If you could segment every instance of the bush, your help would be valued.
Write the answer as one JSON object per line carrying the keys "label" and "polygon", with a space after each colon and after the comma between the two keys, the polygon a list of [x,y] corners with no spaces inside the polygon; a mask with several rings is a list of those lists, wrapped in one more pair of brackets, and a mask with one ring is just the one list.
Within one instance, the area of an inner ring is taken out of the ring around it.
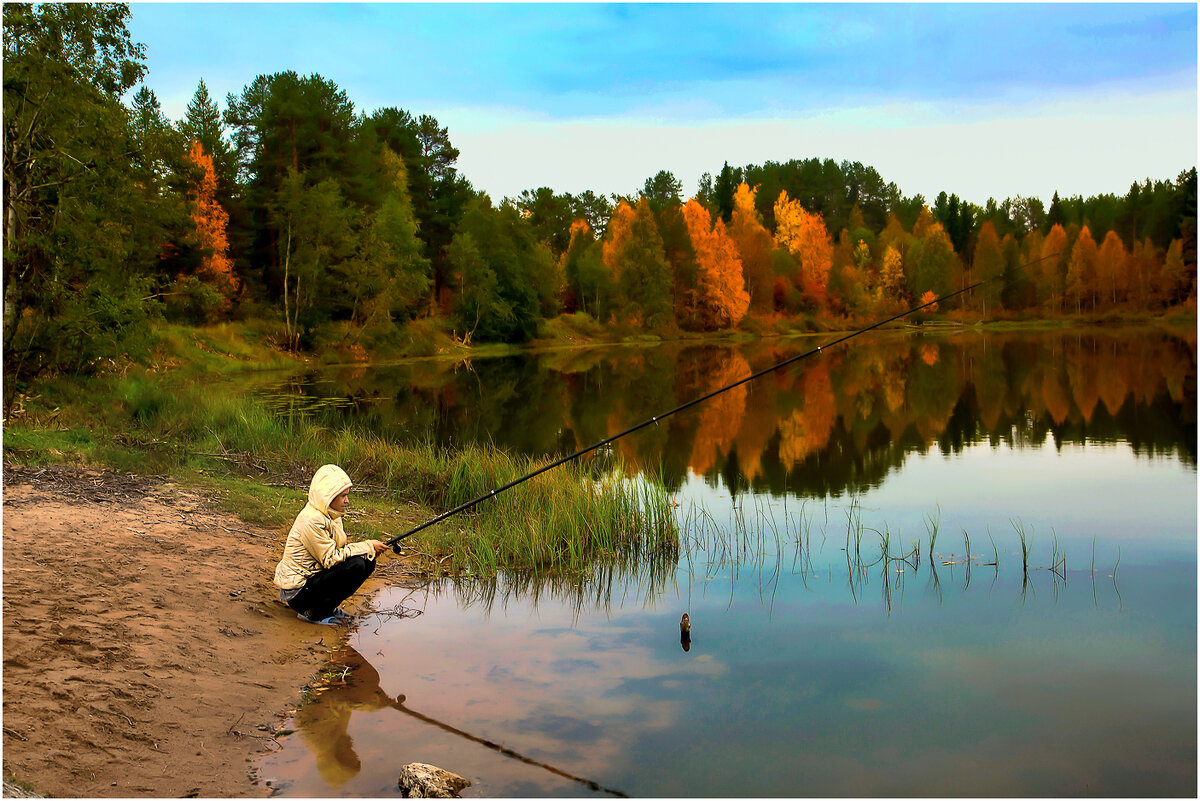
{"label": "bush", "polygon": [[212,287],[199,280],[196,276],[189,276],[176,282],[171,292],[166,294],[165,312],[168,318],[176,322],[198,325],[214,320],[223,302],[222,296]]}

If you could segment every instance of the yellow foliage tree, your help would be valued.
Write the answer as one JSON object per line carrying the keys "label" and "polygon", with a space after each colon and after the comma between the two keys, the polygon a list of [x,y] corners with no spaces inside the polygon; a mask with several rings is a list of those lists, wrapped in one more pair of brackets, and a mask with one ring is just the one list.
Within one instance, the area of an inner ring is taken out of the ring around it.
{"label": "yellow foliage tree", "polygon": [[621,264],[621,255],[631,236],[635,210],[626,200],[622,199],[613,211],[607,226],[606,236],[602,248],[602,259],[614,280],[619,273]]}
{"label": "yellow foliage tree", "polygon": [[903,225],[894,213],[890,213],[885,227],[879,234],[877,238],[877,246],[881,251],[890,246],[894,248],[902,258],[913,238],[912,234],[906,231]]}
{"label": "yellow foliage tree", "polygon": [[749,294],[751,308],[757,314],[769,313],[773,305],[773,293],[774,275],[772,251],[774,247],[773,239],[762,223],[755,207],[757,187],[753,188],[743,182],[738,186],[734,196],[734,205],[729,232],[737,247],[741,260],[746,289]]}
{"label": "yellow foliage tree", "polygon": [[1096,267],[1098,290],[1102,292],[1107,302],[1115,307],[1118,303],[1118,295],[1122,301],[1126,297],[1128,290],[1127,255],[1123,242],[1115,231],[1110,230],[1106,235],[1097,255]]}
{"label": "yellow foliage tree", "polygon": [[936,220],[928,206],[923,206],[913,227],[912,235],[916,238],[923,239],[928,237],[944,229],[940,222]]}
{"label": "yellow foliage tree", "polygon": [[876,299],[877,303],[889,305],[902,298],[904,277],[903,272],[902,258],[899,252],[892,246],[888,245],[883,252],[876,289]]}
{"label": "yellow foliage tree", "polygon": [[701,322],[707,329],[735,326],[744,317],[751,299],[744,286],[741,258],[733,241],[728,235],[723,221],[719,219],[713,225],[708,211],[693,198],[684,207],[684,216],[690,240],[696,255],[698,303]]}
{"label": "yellow foliage tree", "polygon": [[1060,312],[1064,285],[1064,268],[1068,259],[1066,230],[1060,225],[1056,224],[1051,227],[1042,244],[1041,251],[1036,257],[1043,259],[1038,263],[1036,273],[1039,296],[1051,312]]}
{"label": "yellow foliage tree", "polygon": [[833,245],[821,215],[807,212],[798,201],[790,200],[785,189],[780,194],[774,206],[774,214],[776,221],[775,241],[796,256],[800,269],[797,283],[802,291],[816,307],[825,308],[827,304],[827,284],[833,258]]}

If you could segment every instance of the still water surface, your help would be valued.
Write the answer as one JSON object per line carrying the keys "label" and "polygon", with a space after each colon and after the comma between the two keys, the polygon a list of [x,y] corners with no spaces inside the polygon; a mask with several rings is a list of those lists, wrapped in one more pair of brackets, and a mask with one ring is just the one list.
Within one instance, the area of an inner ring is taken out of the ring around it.
{"label": "still water surface", "polygon": [[[660,472],[674,491],[685,533],[679,564],[555,581],[508,574],[491,585],[442,583],[417,591],[384,589],[337,659],[337,682],[300,708],[281,752],[265,758],[258,771],[281,795],[394,796],[401,764],[431,762],[474,780],[464,796],[810,796],[1049,795],[1194,796],[1196,792],[1196,345],[1194,332],[1061,332],[882,337],[802,362],[620,444],[627,462]],[[395,438],[486,439],[529,454],[568,452],[812,346],[774,342],[731,347],[613,348],[522,356],[454,366],[431,362],[320,373],[261,389],[282,413],[320,415],[332,426],[351,419]],[[690,637],[679,632],[684,612],[690,616]]]}

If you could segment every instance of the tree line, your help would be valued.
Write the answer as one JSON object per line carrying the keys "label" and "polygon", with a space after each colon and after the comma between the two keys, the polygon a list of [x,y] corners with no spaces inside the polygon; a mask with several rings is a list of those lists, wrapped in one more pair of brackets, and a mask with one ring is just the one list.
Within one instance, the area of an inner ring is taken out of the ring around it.
{"label": "tree line", "polygon": [[585,313],[605,325],[708,331],[785,318],[859,318],[891,311],[979,280],[994,278],[958,305],[965,312],[1051,315],[1112,310],[1159,310],[1195,298],[1196,170],[1132,186],[1125,196],[1054,198],[1048,209],[1036,198],[1013,198],[980,207],[943,192],[930,204],[920,195],[909,197],[867,165],[816,159],[731,167],[703,176],[691,198],[671,172],[660,171],[629,195],[555,193],[546,186],[495,202],[460,173],[448,129],[431,116],[392,107],[363,112],[329,79],[287,71],[258,76],[220,107],[201,80],[182,120],[168,120],[145,80],[144,49],[131,40],[125,4],[4,5],[4,352],[6,373],[22,378],[48,370],[88,372],[137,342],[155,316],[197,324],[225,319],[278,320],[283,344],[300,350],[333,340],[371,348],[403,343],[410,320],[434,318],[463,340],[521,342],[536,336],[543,321],[562,313]]}

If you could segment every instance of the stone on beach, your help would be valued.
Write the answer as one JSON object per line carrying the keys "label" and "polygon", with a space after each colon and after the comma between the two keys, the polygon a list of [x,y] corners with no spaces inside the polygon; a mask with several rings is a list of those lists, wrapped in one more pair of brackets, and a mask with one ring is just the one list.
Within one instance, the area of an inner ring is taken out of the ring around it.
{"label": "stone on beach", "polygon": [[409,763],[402,768],[397,782],[405,797],[414,798],[458,798],[460,791],[472,783],[463,777],[432,765],[421,763]]}

